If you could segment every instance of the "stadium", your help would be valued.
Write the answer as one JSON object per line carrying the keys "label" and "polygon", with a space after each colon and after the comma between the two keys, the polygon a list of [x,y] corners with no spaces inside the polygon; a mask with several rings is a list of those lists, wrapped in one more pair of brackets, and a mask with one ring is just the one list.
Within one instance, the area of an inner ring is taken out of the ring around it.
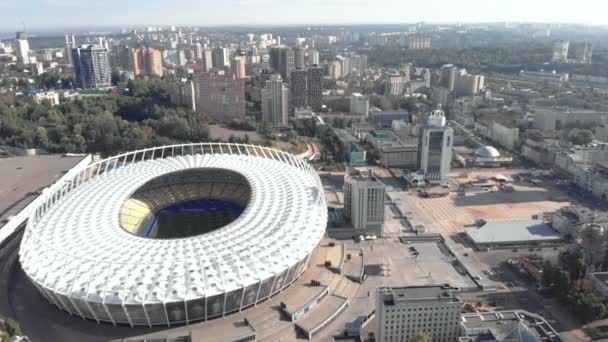
{"label": "stadium", "polygon": [[125,153],[94,163],[68,181],[43,193],[36,201],[36,208],[30,216],[19,252],[19,260],[26,275],[48,301],[71,314],[96,321],[136,326],[173,325],[216,318],[245,309],[278,293],[295,281],[307,269],[310,256],[325,233],[327,211],[321,181],[313,168],[304,161],[282,151],[253,145],[217,143],[202,143],[165,146]]}

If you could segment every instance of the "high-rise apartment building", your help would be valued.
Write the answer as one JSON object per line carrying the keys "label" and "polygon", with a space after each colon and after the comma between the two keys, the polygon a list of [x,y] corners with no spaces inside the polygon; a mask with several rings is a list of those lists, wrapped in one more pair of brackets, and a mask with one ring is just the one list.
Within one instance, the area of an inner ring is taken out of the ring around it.
{"label": "high-rise apartment building", "polygon": [[230,66],[230,53],[228,48],[222,47],[218,47],[213,50],[213,66],[217,68],[231,67]]}
{"label": "high-rise apartment building", "polygon": [[367,68],[367,56],[365,55],[351,54],[349,57],[349,71],[348,73],[356,72],[361,73],[365,72]]}
{"label": "high-rise apartment building", "polygon": [[162,61],[163,65],[168,66],[181,66],[186,65],[187,61],[184,49],[163,49],[162,52]]}
{"label": "high-rise apartment building", "polygon": [[291,71],[295,70],[295,54],[293,49],[283,46],[278,47],[274,47],[270,49],[270,66],[276,71],[281,74],[282,80],[289,80],[290,75]]}
{"label": "high-rise apartment building", "polygon": [[246,57],[244,56],[236,56],[232,59],[231,64],[231,72],[236,75],[237,78],[241,79],[245,78],[246,74]]}
{"label": "high-rise apartment building", "polygon": [[302,47],[297,47],[295,48],[294,49],[294,58],[295,68],[302,68],[306,66],[305,61],[306,49]]}
{"label": "high-rise apartment building", "polygon": [[319,65],[319,51],[314,49],[309,49],[307,55],[308,61],[307,59],[307,64],[310,65]]}
{"label": "high-rise apartment building", "polygon": [[72,34],[66,34],[65,37],[65,60],[67,64],[73,66],[72,51],[73,48],[76,47],[76,43],[75,36]]}
{"label": "high-rise apartment building", "polygon": [[281,77],[277,74],[273,74],[270,79],[266,81],[266,85],[262,92],[262,122],[266,124],[270,127],[285,127],[288,123],[288,93],[289,91],[287,87],[282,81]]}
{"label": "high-rise apartment building", "polygon": [[162,57],[160,50],[152,48],[135,48],[131,50],[132,55],[132,59],[133,71],[135,75],[140,75],[161,77],[163,76]]}
{"label": "high-rise apartment building", "polygon": [[553,48],[553,55],[552,60],[553,62],[562,63],[566,63],[568,62],[568,58],[569,46],[570,45],[569,41],[564,41],[560,40],[560,41],[555,42]]}
{"label": "high-rise apartment building", "polygon": [[203,49],[204,51],[202,44],[199,42],[198,41],[195,45],[195,51],[196,59],[201,60],[203,59]]}
{"label": "high-rise apartment building", "polygon": [[453,64],[446,64],[441,66],[440,71],[439,85],[444,87],[451,91],[450,89],[453,89],[454,85],[453,83],[455,79],[454,75],[457,69]]}
{"label": "high-rise apartment building", "polygon": [[108,51],[104,48],[93,45],[84,45],[72,49],[72,57],[74,68],[76,81],[81,88],[109,88],[111,85],[111,70],[109,60]]}
{"label": "high-rise apartment building", "polygon": [[460,334],[461,310],[463,303],[456,295],[457,289],[444,285],[436,286],[400,287],[397,288],[383,287],[378,288],[375,311],[377,328],[377,341],[390,342],[414,342],[419,334],[427,334],[432,342],[453,342],[458,340]]}
{"label": "high-rise apartment building", "polygon": [[584,43],[578,44],[575,50],[575,59],[577,63],[587,64],[591,64],[592,62],[593,45],[591,43],[585,42]]}
{"label": "high-rise apartment building", "polygon": [[344,214],[350,221],[354,229],[354,235],[375,235],[379,237],[383,235],[385,186],[381,183],[371,178],[368,172],[360,172],[345,176],[344,185]]}
{"label": "high-rise apartment building", "polygon": [[297,108],[303,108],[308,107],[315,112],[319,112],[322,107],[322,85],[324,69],[321,67],[314,65],[315,66],[310,66],[305,69],[296,69],[291,72],[291,89],[290,94],[291,108],[292,112]]}
{"label": "high-rise apartment building", "polygon": [[296,69],[291,72],[290,93],[291,112],[295,112],[295,109],[303,108],[307,108],[307,102],[306,79],[306,69]]}
{"label": "high-rise apartment building", "polygon": [[36,63],[31,63],[30,65],[32,76],[38,76],[44,73],[44,68],[43,63],[39,62],[34,62]]}
{"label": "high-rise apartment building", "polygon": [[339,55],[335,58],[340,62],[342,77],[344,77],[351,73],[350,57],[349,55],[341,56],[343,55]]}
{"label": "high-rise apartment building", "polygon": [[420,127],[418,150],[418,163],[419,169],[423,172],[425,180],[432,183],[447,184],[449,173],[451,168],[453,137],[454,133],[452,128],[446,125],[445,113],[439,109],[432,112],[428,118],[427,124]]}
{"label": "high-rise apartment building", "polygon": [[350,112],[352,113],[364,115],[367,118],[369,115],[369,97],[358,93],[352,93],[350,99]]}
{"label": "high-rise apartment building", "polygon": [[184,106],[189,108],[194,111],[196,111],[196,95],[195,82],[192,80],[184,79],[180,79],[175,81],[172,85],[170,92],[170,98],[172,103],[179,106]]}
{"label": "high-rise apartment building", "polygon": [[113,67],[120,68],[124,70],[128,70],[133,69],[132,60],[132,51],[127,45],[123,44],[119,44],[114,46],[111,53],[110,52],[111,58],[111,63]]}
{"label": "high-rise apartment building", "polygon": [[408,48],[411,49],[430,49],[431,47],[431,37],[423,35],[410,35],[408,38]]}
{"label": "high-rise apartment building", "polygon": [[342,64],[340,61],[336,60],[330,63],[329,66],[329,71],[328,73],[331,78],[335,79],[339,79],[343,76],[342,73]]}
{"label": "high-rise apartment building", "polygon": [[109,40],[105,37],[97,37],[97,46],[104,48],[109,52],[110,51],[110,47]]}
{"label": "high-rise apartment building", "polygon": [[16,55],[18,64],[25,65],[30,63],[29,56],[29,50],[30,50],[29,46],[28,37],[26,32],[16,32],[16,38],[15,42],[16,46]]}
{"label": "high-rise apartment building", "polygon": [[406,82],[404,76],[398,73],[396,74],[391,74],[387,76],[386,81],[385,91],[385,95],[400,96],[402,95],[405,89],[405,84]]}
{"label": "high-rise apartment building", "polygon": [[245,116],[245,105],[244,80],[236,78],[236,75],[229,73],[222,75],[210,73],[204,73],[195,77],[196,99],[196,106],[198,111],[219,120],[223,120],[235,118],[241,118]]}
{"label": "high-rise apartment building", "polygon": [[447,75],[447,87],[456,97],[478,95],[484,87],[484,81],[485,79],[483,75],[475,75],[467,73],[466,69],[459,69],[455,67],[444,66],[442,69],[442,79],[444,74]]}
{"label": "high-rise apartment building", "polygon": [[213,67],[214,67],[213,60],[213,51],[210,49],[204,49],[202,52],[202,56],[203,68],[205,72],[210,72]]}
{"label": "high-rise apartment building", "polygon": [[53,50],[51,49],[43,49],[41,53],[42,61],[48,63],[53,61]]}
{"label": "high-rise apartment building", "polygon": [[317,65],[316,65],[306,67],[306,78],[307,100],[307,106],[311,108],[315,112],[320,112],[322,108],[323,79],[324,69]]}

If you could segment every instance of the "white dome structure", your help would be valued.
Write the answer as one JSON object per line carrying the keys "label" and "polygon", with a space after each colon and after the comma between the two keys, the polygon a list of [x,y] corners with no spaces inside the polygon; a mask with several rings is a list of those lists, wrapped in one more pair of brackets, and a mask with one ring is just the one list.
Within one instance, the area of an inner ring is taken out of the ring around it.
{"label": "white dome structure", "polygon": [[476,157],[485,158],[496,158],[500,157],[500,152],[495,148],[491,146],[487,145],[486,146],[482,146],[476,149],[474,153]]}
{"label": "white dome structure", "polygon": [[[22,268],[28,277],[49,302],[75,315],[101,322],[121,323],[133,326],[173,325],[215,318],[249,307],[272,296],[291,284],[307,269],[309,258],[325,233],[327,210],[320,178],[309,164],[287,153],[270,148],[240,144],[205,143],[166,146],[125,153],[93,164],[60,187],[46,192],[36,200],[37,207],[29,219],[19,252]],[[188,221],[188,215],[200,215]]]}

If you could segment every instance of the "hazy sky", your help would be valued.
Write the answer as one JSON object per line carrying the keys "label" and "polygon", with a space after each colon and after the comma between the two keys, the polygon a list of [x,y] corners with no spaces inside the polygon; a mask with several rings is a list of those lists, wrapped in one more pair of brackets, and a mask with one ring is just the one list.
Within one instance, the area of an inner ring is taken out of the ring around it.
{"label": "hazy sky", "polygon": [[162,25],[198,25],[203,26],[257,24],[309,24],[374,23],[399,23],[425,21],[430,22],[519,21],[586,23],[600,25],[608,25],[608,4],[605,0],[411,0],[202,0],[0,0],[0,29],[12,31],[18,29],[23,21],[31,28],[41,28],[155,24]]}

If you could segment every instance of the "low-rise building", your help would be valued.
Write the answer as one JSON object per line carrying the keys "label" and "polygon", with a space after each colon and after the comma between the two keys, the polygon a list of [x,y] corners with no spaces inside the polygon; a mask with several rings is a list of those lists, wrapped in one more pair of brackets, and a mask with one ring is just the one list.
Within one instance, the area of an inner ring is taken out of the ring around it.
{"label": "low-rise building", "polygon": [[51,91],[47,92],[34,94],[33,98],[35,102],[41,104],[41,103],[48,102],[51,106],[55,106],[60,104],[59,96],[58,92]]}
{"label": "low-rise building", "polygon": [[582,146],[574,146],[562,149],[556,153],[553,167],[555,172],[562,175],[572,177],[578,172],[582,170],[590,167],[593,162],[604,162],[608,161],[608,144],[604,143],[594,142],[590,144]]}
{"label": "low-rise building", "polygon": [[542,282],[543,274],[544,260],[542,257],[535,255],[524,255],[519,257],[519,261],[522,268],[533,278],[539,283]]}
{"label": "low-rise building", "polygon": [[380,164],[386,167],[399,167],[411,170],[417,170],[417,165],[418,145],[415,138],[407,139],[400,138],[391,131],[377,130],[371,130],[367,135],[367,140],[375,149],[377,151]]}
{"label": "low-rise building", "polygon": [[509,310],[511,311],[467,313],[462,315],[462,326],[463,336],[459,337],[458,342],[476,342],[481,341],[504,342],[522,341],[531,342],[543,342],[547,341],[556,342],[561,342],[562,340],[556,331],[543,317],[536,314],[521,310]]}
{"label": "low-rise building", "polygon": [[597,198],[607,202],[608,198],[608,162],[597,162],[588,167],[578,166],[574,174],[574,183],[584,190],[590,193]]}
{"label": "low-rise building", "polygon": [[608,122],[608,112],[604,111],[586,110],[568,107],[553,106],[549,107],[545,106],[532,106],[529,111],[533,116],[533,123],[535,128],[545,131],[549,131],[560,130],[571,125],[602,125]]}
{"label": "low-rise building", "polygon": [[357,165],[361,165],[366,163],[366,152],[364,148],[359,144],[359,139],[352,135],[350,131],[343,129],[334,128],[333,131],[339,139],[343,146],[346,154],[345,159],[351,164]]}
{"label": "low-rise building", "polygon": [[548,134],[552,132],[546,132],[535,130],[528,130],[526,135],[527,137],[522,145],[521,151],[521,155],[525,158],[548,168],[553,168],[555,162],[556,154],[562,150],[566,146],[560,139],[559,134]]}
{"label": "low-rise building", "polygon": [[409,117],[408,111],[376,111],[372,110],[369,115],[368,122],[381,127],[387,128],[391,127],[393,121],[398,120],[402,120],[408,123]]}
{"label": "low-rise building", "polygon": [[369,101],[369,97],[365,95],[358,93],[352,93],[350,99],[350,112],[363,115],[364,117],[368,117],[370,108]]}
{"label": "low-rise building", "polygon": [[580,188],[585,191],[590,193],[597,198],[604,201],[608,200],[608,144],[594,142],[590,145],[573,147],[567,150],[560,151],[556,156],[554,166],[554,171],[558,174],[567,177]]}
{"label": "low-rise building", "polygon": [[555,229],[564,237],[578,238],[582,231],[591,224],[602,224],[600,225],[608,224],[608,213],[601,211],[595,211],[586,207],[580,206],[566,206],[568,207],[563,207],[551,214],[551,226]]}
{"label": "low-rise building", "polygon": [[565,73],[558,73],[554,71],[543,71],[545,70],[537,71],[526,71],[522,70],[519,75],[521,79],[537,82],[545,82],[551,84],[561,84],[567,82],[569,78],[569,74]]}
{"label": "low-rise building", "polygon": [[558,231],[554,230],[550,225],[538,220],[517,220],[515,221],[489,221],[481,227],[467,228],[465,232],[467,238],[479,250],[499,248],[526,247],[562,245],[563,241]]}
{"label": "low-rise building", "polygon": [[494,116],[491,118],[475,121],[475,132],[491,140],[497,144],[509,150],[514,150],[518,144],[519,140],[519,129],[513,121],[509,120],[495,120]]}

